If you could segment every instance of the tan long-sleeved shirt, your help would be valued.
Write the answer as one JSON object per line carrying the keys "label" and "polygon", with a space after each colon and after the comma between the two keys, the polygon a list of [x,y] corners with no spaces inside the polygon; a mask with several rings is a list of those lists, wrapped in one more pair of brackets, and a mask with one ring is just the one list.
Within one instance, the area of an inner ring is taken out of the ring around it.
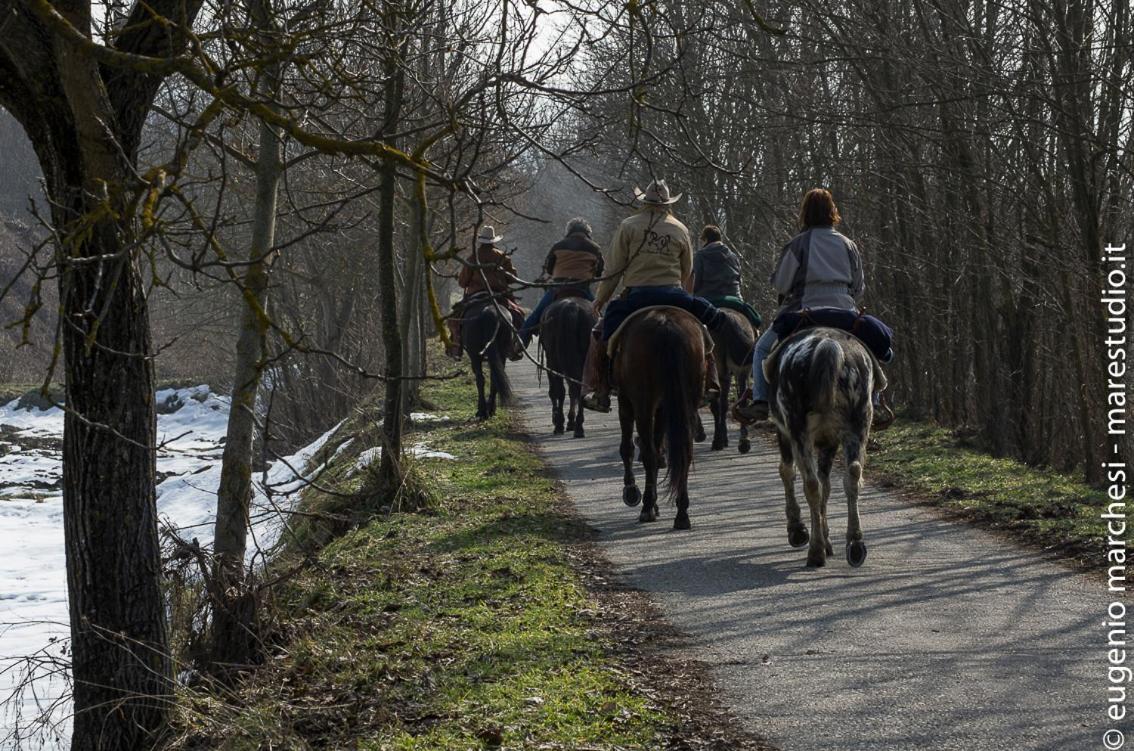
{"label": "tan long-sleeved shirt", "polygon": [[692,247],[688,229],[665,208],[646,207],[622,222],[615,234],[605,259],[605,273],[609,275],[600,285],[597,296],[599,300],[609,300],[620,287],[653,286],[681,286],[690,275],[692,268]]}

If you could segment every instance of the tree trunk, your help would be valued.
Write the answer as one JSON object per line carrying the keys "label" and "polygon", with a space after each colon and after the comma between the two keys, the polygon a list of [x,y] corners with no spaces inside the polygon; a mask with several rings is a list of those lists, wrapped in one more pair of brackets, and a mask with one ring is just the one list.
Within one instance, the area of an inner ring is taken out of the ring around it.
{"label": "tree trunk", "polygon": [[[252,471],[256,401],[263,374],[265,348],[269,327],[267,315],[268,277],[276,225],[278,190],[283,168],[283,145],[279,129],[261,121],[259,128],[259,152],[255,169],[256,193],[248,262],[242,285],[243,306],[236,350],[233,389],[217,499],[214,545],[214,608],[209,658],[214,673],[221,674],[229,667],[255,662],[259,650],[255,593],[249,588],[244,563],[251,500],[253,496]],[[265,78],[266,91],[275,92],[279,78],[279,66],[272,66]],[[257,3],[262,17],[267,20],[266,3]]]}

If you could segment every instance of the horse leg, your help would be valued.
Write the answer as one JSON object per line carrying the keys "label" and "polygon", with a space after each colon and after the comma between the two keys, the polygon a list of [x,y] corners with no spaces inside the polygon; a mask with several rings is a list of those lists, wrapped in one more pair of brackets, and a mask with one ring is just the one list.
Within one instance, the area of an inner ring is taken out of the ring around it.
{"label": "horse leg", "polygon": [[795,493],[794,485],[795,473],[794,459],[790,443],[781,435],[777,435],[781,457],[779,472],[785,491],[788,540],[791,547],[798,548],[807,544],[809,540],[809,535],[806,528],[801,519],[801,511]]}
{"label": "horse leg", "polygon": [[828,514],[828,503],[830,492],[830,472],[838,447],[824,447],[818,451],[818,472],[822,494],[821,512],[823,521],[824,535],[826,543],[826,552],[828,556],[833,556],[833,550],[829,529]]}
{"label": "horse leg", "polygon": [[642,461],[645,474],[645,492],[643,500],[643,507],[639,517],[639,522],[649,522],[656,521],[658,517],[657,488],[658,462],[658,447],[657,434],[655,427],[658,423],[657,416],[654,410],[643,410],[637,416],[637,429],[640,440]]}
{"label": "horse leg", "polygon": [[624,481],[623,500],[626,505],[632,507],[637,505],[641,500],[641,495],[636,485],[633,467],[635,450],[634,439],[634,416],[628,400],[620,396],[619,403],[619,417],[621,432],[620,454],[624,465]]}
{"label": "horse leg", "polygon": [[563,380],[560,376],[549,372],[549,394],[552,404],[553,433],[558,435],[564,433],[564,417],[563,412],[564,390]]}
{"label": "horse leg", "polygon": [[[738,451],[742,454],[747,454],[751,449],[751,442],[749,438],[749,429],[747,425],[741,425],[740,430],[740,437],[738,443]],[[738,400],[742,397],[748,386],[749,377],[747,370],[738,375],[736,386]]]}
{"label": "horse leg", "polygon": [[[811,520],[810,541],[807,559],[807,567],[823,567],[826,563],[827,545],[824,533],[824,522],[822,514],[822,490],[814,453],[810,446],[795,443],[792,450],[797,459],[796,463],[802,477],[805,495],[809,508]],[[809,442],[810,438],[805,436],[804,440]]]}
{"label": "horse leg", "polygon": [[862,449],[865,441],[863,436],[855,436],[844,441],[844,453],[846,464],[846,473],[844,477],[844,489],[847,501],[848,514],[847,545],[846,553],[848,562],[852,567],[860,567],[867,557],[867,548],[863,539],[858,507],[858,501],[862,485]]}
{"label": "horse leg", "polygon": [[472,348],[467,348],[470,355],[470,361],[473,372],[478,394],[478,404],[476,416],[480,421],[489,417],[485,395],[485,379],[483,371],[483,362],[481,356],[475,352]]}
{"label": "horse leg", "polygon": [[499,351],[498,347],[494,345],[487,353],[489,360],[490,375],[489,380],[489,392],[487,397],[486,414],[489,418],[496,413],[497,391],[497,386],[496,379],[492,377],[493,363],[494,359],[502,356]]}
{"label": "horse leg", "polygon": [[721,374],[720,392],[718,398],[710,405],[714,421],[714,435],[711,449],[715,451],[722,450],[729,445],[728,437],[727,420],[729,393],[731,374],[726,363],[722,364],[718,359],[718,370]]}
{"label": "horse leg", "polygon": [[576,379],[570,382],[568,391],[570,400],[570,412],[574,419],[573,428],[573,438],[585,438],[584,423],[584,418],[585,410],[581,409],[580,398],[581,385]]}
{"label": "horse leg", "polygon": [[694,413],[693,420],[693,424],[694,442],[699,443],[704,441],[707,436],[699,413]]}

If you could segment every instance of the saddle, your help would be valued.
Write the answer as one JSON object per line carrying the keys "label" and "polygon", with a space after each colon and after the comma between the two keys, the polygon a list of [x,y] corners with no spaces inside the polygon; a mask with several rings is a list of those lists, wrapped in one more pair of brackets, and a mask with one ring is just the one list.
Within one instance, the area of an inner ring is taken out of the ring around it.
{"label": "saddle", "polygon": [[731,296],[726,297],[720,297],[708,298],[711,303],[716,307],[734,310],[743,314],[756,329],[763,327],[763,321],[758,311],[751,305],[740,298]]}
{"label": "saddle", "polygon": [[632,321],[648,311],[665,309],[678,311],[696,321],[702,332],[703,336],[706,355],[712,352],[714,347],[713,340],[706,326],[698,321],[695,316],[678,307],[665,305],[654,305],[640,308],[630,313],[619,325],[611,335],[606,343],[608,355],[612,358],[616,355],[622,333]]}
{"label": "saddle", "polygon": [[568,299],[571,297],[578,297],[589,301],[590,297],[588,297],[584,288],[573,285],[569,285],[564,287],[557,287],[551,296],[551,302],[557,303],[562,299]]}
{"label": "saddle", "polygon": [[463,314],[479,311],[494,301],[513,315],[522,318],[526,315],[526,311],[522,308],[516,300],[504,294],[495,294],[485,291],[480,291],[470,295],[459,303]]}
{"label": "saddle", "polygon": [[773,323],[773,328],[781,342],[798,332],[813,327],[820,326],[838,329],[848,332],[864,343],[878,361],[888,364],[893,358],[892,341],[894,332],[886,324],[876,317],[840,308],[822,308],[806,309],[781,313]]}

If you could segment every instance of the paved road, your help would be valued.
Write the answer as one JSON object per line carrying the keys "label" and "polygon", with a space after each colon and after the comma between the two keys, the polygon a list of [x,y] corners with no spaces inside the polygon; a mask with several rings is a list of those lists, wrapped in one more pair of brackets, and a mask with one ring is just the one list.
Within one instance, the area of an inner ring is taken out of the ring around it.
{"label": "paved road", "polygon": [[688,633],[695,656],[708,663],[726,702],[751,730],[788,751],[905,751],[916,749],[971,751],[1100,749],[1105,723],[1105,585],[1009,545],[992,534],[951,521],[868,486],[860,505],[869,556],[862,569],[850,569],[844,558],[845,508],[840,482],[832,483],[831,524],[836,555],[824,570],[806,570],[805,551],[788,548],[776,454],[757,439],[749,456],[698,446],[691,490],[692,532],[672,532],[673,507],[662,502],[662,520],[649,526],[637,523],[637,510],[623,506],[616,416],[589,413],[585,440],[551,435],[550,404],[530,362],[511,368],[528,428],[585,518],[599,530],[603,549],[629,584],[651,592],[671,623]]}

